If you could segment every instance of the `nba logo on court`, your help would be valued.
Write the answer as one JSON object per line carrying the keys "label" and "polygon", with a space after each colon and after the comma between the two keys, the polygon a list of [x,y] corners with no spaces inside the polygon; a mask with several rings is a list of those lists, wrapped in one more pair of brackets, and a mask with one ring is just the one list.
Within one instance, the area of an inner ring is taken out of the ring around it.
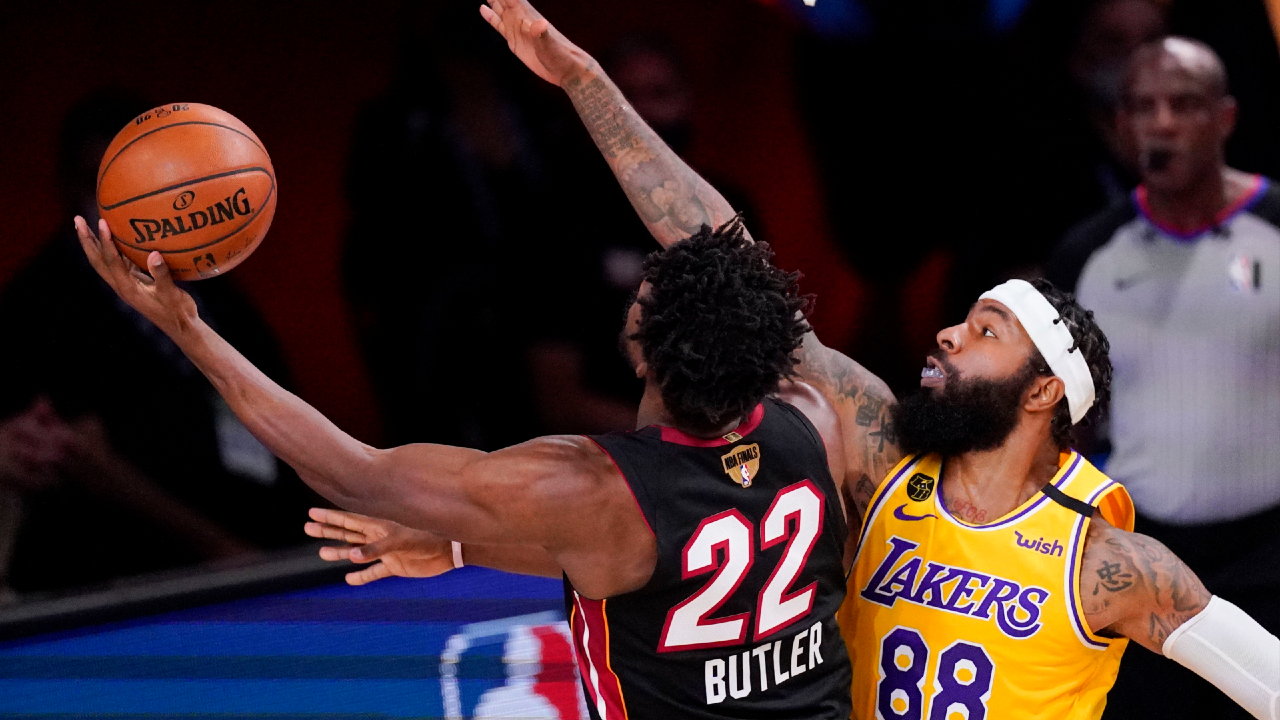
{"label": "nba logo on court", "polygon": [[588,716],[574,660],[569,626],[557,612],[544,612],[475,623],[464,626],[448,640],[441,655],[440,680],[445,716],[450,720],[466,720],[472,718],[512,718],[580,720]]}

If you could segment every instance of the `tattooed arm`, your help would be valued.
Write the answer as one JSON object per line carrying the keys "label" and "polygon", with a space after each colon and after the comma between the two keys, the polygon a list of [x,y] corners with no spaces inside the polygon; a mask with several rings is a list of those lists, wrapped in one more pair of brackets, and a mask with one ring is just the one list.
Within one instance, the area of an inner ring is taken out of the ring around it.
{"label": "tattooed arm", "polygon": [[1156,653],[1162,653],[1162,647],[1169,634],[1204,609],[1211,595],[1192,571],[1161,543],[1149,537],[1120,530],[1096,516],[1090,524],[1082,561],[1079,590],[1089,626],[1100,632],[1128,637]]}
{"label": "tattooed arm", "polygon": [[883,381],[847,356],[823,345],[811,331],[805,337],[798,354],[800,362],[796,368],[798,378],[814,387],[825,396],[839,415],[848,468],[844,485],[845,499],[850,515],[850,542],[855,543],[868,503],[876,489],[901,458],[890,414],[895,401],[894,395]]}
{"label": "tattooed arm", "polygon": [[[561,35],[525,0],[487,0],[489,5],[481,8],[481,15],[506,38],[510,49],[535,73],[565,90],[640,217],[663,248],[690,236],[704,224],[716,226],[728,221],[736,213],[717,191],[686,165],[642,120],[592,58]],[[895,399],[885,384],[851,359],[824,346],[809,332],[799,353],[798,378],[817,388],[839,413],[849,465],[844,484],[846,506],[851,508],[850,525],[856,529],[873,491],[901,457],[888,413]]]}
{"label": "tattooed arm", "polygon": [[487,0],[489,6],[481,6],[481,16],[503,35],[511,49],[534,73],[564,89],[637,213],[663,248],[692,235],[703,225],[720,226],[736,214],[725,199],[671,150],[628,104],[622,94],[593,59],[550,25],[526,0]]}

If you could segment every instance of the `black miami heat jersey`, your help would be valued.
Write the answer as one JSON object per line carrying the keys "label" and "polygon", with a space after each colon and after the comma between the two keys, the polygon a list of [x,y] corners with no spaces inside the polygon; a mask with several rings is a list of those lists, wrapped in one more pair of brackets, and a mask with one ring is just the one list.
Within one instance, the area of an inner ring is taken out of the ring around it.
{"label": "black miami heat jersey", "polygon": [[842,559],[847,529],[820,435],[794,406],[767,399],[736,430],[716,440],[697,439],[671,428],[653,426],[636,431],[592,437],[620,468],[656,540],[658,555],[654,576],[639,590],[598,601],[581,597],[566,580],[566,600],[587,701],[594,720],[657,720],[669,718],[849,718],[851,666],[835,617],[846,592]]}

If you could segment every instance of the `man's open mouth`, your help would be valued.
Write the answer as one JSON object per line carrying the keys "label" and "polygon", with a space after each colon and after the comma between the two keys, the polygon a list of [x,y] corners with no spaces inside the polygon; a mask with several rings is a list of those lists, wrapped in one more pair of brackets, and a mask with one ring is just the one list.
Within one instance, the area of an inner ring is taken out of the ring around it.
{"label": "man's open mouth", "polygon": [[1172,151],[1165,149],[1154,149],[1146,152],[1144,159],[1144,165],[1146,170],[1152,172],[1160,172],[1167,169],[1173,159],[1174,155]]}
{"label": "man's open mouth", "polygon": [[926,365],[921,371],[921,378],[945,379],[945,375],[938,362],[932,358],[928,358]]}

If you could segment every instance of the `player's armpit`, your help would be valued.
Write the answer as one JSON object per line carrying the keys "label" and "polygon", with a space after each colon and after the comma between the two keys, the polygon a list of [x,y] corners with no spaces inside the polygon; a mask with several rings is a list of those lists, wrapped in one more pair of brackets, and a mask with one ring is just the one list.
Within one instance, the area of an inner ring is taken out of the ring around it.
{"label": "player's armpit", "polygon": [[835,409],[839,417],[844,440],[846,472],[843,488],[846,504],[849,509],[851,530],[857,531],[873,493],[902,456],[892,422],[891,411],[896,402],[893,394],[883,381],[847,356],[823,345],[811,331],[806,335],[797,355],[800,361],[796,368],[797,378],[817,389]]}
{"label": "player's armpit", "polygon": [[1115,528],[1096,516],[1090,524],[1082,561],[1079,590],[1088,624],[1096,631],[1128,637],[1156,653],[1161,653],[1164,642],[1171,633],[1206,607],[1211,596],[1196,575],[1164,545],[1149,537]]}

